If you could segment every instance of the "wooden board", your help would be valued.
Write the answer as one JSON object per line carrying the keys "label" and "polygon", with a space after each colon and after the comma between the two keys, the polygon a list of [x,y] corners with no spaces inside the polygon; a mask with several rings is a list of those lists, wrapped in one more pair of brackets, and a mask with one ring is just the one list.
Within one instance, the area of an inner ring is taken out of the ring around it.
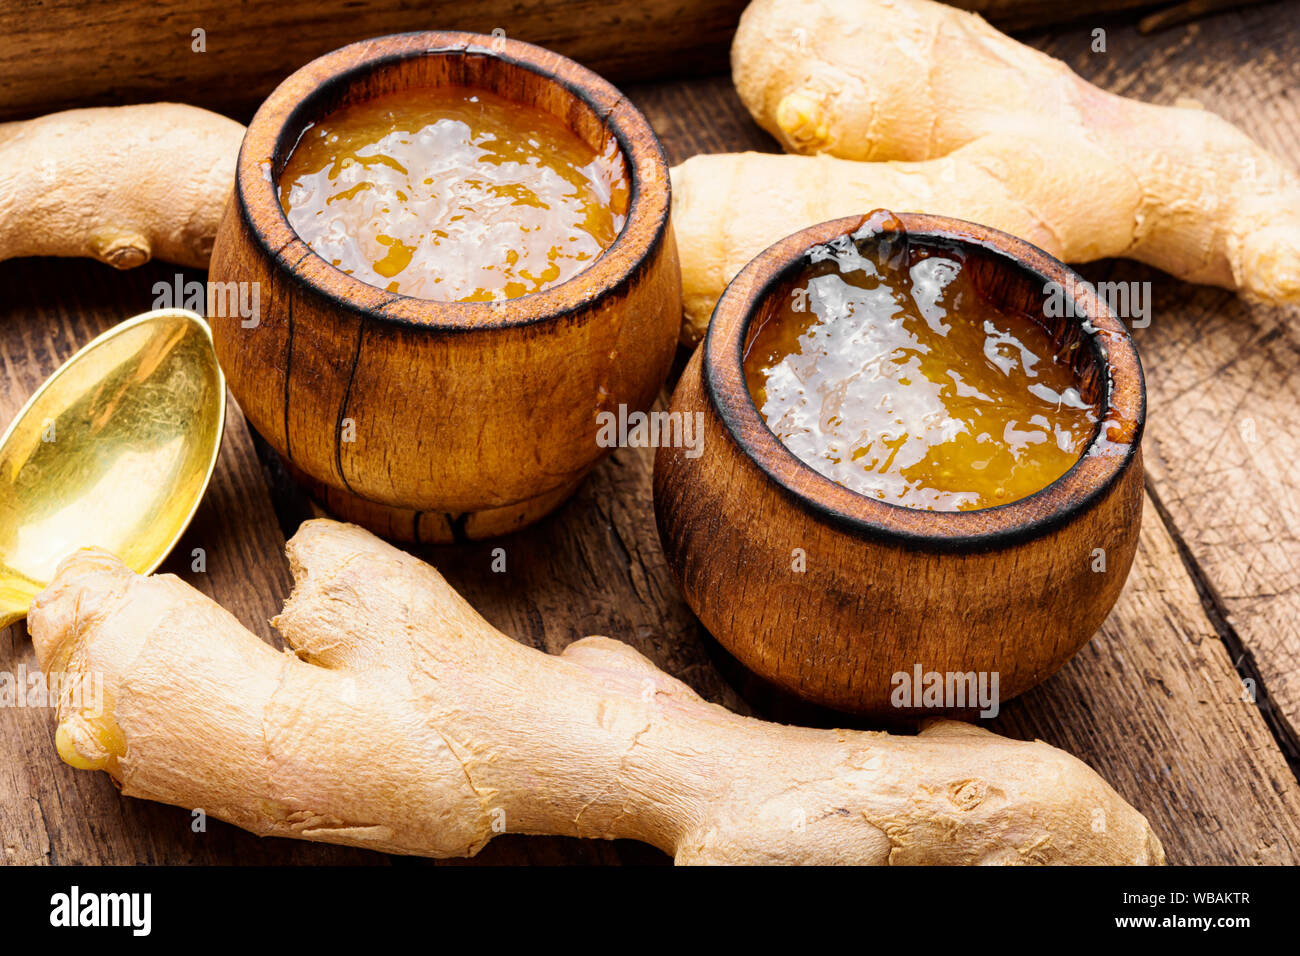
{"label": "wooden board", "polygon": [[[1294,682],[1300,638],[1296,483],[1288,467],[1297,457],[1295,369],[1300,362],[1295,313],[1245,305],[1225,292],[1190,287],[1130,264],[1100,264],[1085,273],[1150,279],[1158,292],[1153,326],[1137,333],[1151,396],[1146,452],[1150,476],[1142,541],[1127,589],[1098,637],[1049,682],[1005,706],[995,729],[1016,736],[1038,736],[1088,761],[1151,820],[1174,863],[1294,863],[1300,860],[1300,786],[1286,757],[1300,704]],[[856,726],[860,723],[795,703],[746,675],[696,624],[667,573],[651,520],[649,455],[625,449],[606,462],[559,513],[532,529],[495,543],[422,551],[498,628],[551,652],[588,633],[604,633],[627,641],[713,700],[770,718]],[[13,863],[133,862],[388,863],[376,854],[283,841],[262,841],[218,822],[194,834],[188,811],[121,799],[105,775],[73,772],[54,755],[50,714],[41,708],[0,709],[0,858]],[[1109,88],[1166,101],[1191,94],[1246,127],[1282,154],[1296,156],[1300,135],[1300,60],[1288,46],[1300,31],[1300,5],[1288,4],[1229,15],[1153,38],[1141,38],[1129,27],[1110,27],[1106,57],[1091,55],[1086,29],[1036,40]],[[169,565],[263,635],[289,586],[282,539],[311,509],[235,414],[231,417],[217,479],[198,519]],[[93,263],[44,260],[0,264],[0,423],[7,420],[50,370],[100,329],[152,305],[151,284],[177,271],[160,263],[123,275]],[[696,152],[774,147],[746,116],[725,77],[627,88],[660,133],[674,162]],[[637,844],[511,837],[492,842],[476,863],[664,863],[663,855]],[[0,672],[36,665],[22,625],[0,638]],[[207,573],[190,573],[187,557],[196,546],[208,552]],[[491,548],[507,548],[507,573],[490,573]],[[1243,693],[1242,675],[1258,679],[1254,701]]]}
{"label": "wooden board", "polygon": [[[632,4],[599,0],[478,0],[470,4],[445,0],[285,0],[233,4],[224,0],[160,0],[146,3],[109,0],[11,0],[0,7],[0,121],[72,107],[175,99],[224,112],[244,121],[281,79],[313,58],[348,43],[389,33],[450,28],[486,33],[501,30],[509,36],[550,47],[617,81],[713,73],[726,57],[732,31],[748,0],[640,0]],[[1069,5],[1050,0],[956,0],[955,5],[982,12],[991,22],[1016,29],[1151,6],[1160,0],[1074,0]]]}
{"label": "wooden board", "polygon": [[[68,0],[17,0],[0,9],[0,120],[71,107],[175,99],[225,112],[244,121],[280,80],[313,58],[351,42],[386,34],[428,29],[459,29],[488,34],[495,30],[551,48],[617,80],[697,72],[710,66],[725,47],[746,0],[709,0],[699,3],[647,0],[633,4],[613,4],[598,0],[483,0],[470,4],[439,0],[415,4],[407,0],[293,0],[231,4],[225,0],[166,0],[156,3]],[[195,51],[196,31],[202,31],[203,52]]]}
{"label": "wooden board", "polygon": [[[1156,294],[1150,327],[1134,331],[1147,374],[1149,412],[1144,454],[1151,491],[1201,593],[1208,615],[1244,672],[1260,680],[1270,721],[1293,762],[1300,759],[1300,489],[1294,466],[1300,455],[1300,310],[1254,306],[1225,291],[1190,288],[1132,263],[1107,263],[1083,270],[1094,282],[1111,278],[1151,280]],[[1268,148],[1296,165],[1300,152],[1300,4],[1286,3],[1219,17],[1168,33],[1168,42],[1155,43],[1125,30],[1110,32],[1106,54],[1092,54],[1085,40],[1072,34],[1038,44],[1110,90],[1163,104],[1190,98],[1234,122]]]}

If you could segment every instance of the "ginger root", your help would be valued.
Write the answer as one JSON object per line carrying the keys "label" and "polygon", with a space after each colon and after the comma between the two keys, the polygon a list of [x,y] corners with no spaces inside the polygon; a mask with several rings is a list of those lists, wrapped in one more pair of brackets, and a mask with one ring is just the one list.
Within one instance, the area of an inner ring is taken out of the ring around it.
{"label": "ginger root", "polygon": [[245,127],[210,111],[174,102],[71,110],[29,120],[0,124],[0,260],[25,256],[88,256],[124,270],[157,258],[187,266],[206,268],[219,219],[232,189],[236,160]]}
{"label": "ginger root", "polygon": [[822,156],[797,156],[757,153],[697,155],[673,169],[673,223],[681,254],[684,313],[682,340],[690,345],[702,338],[716,302],[729,281],[769,244],[816,223],[878,208],[946,215],[989,226],[1025,239],[1059,257],[1081,260],[1121,254],[1129,245],[1130,223],[1125,215],[1106,216],[1104,208],[1088,210],[1086,215],[1062,216],[1058,225],[1049,225],[1037,212],[1060,206],[1063,196],[1073,203],[1098,199],[1097,206],[1111,208],[1111,197],[1119,203],[1135,196],[1133,184],[1120,170],[1105,164],[1078,167],[1063,180],[1046,174],[1079,154],[1070,146],[1034,138],[1011,137],[982,139],[945,157],[928,161],[867,163]]}
{"label": "ginger root", "polygon": [[1223,119],[1205,110],[1148,104],[1099,90],[1061,63],[1000,33],[977,16],[928,0],[754,0],[742,16],[732,49],[733,78],[740,96],[757,121],[791,151],[865,162],[856,166],[744,155],[694,157],[674,170],[674,223],[685,266],[686,340],[697,339],[719,294],[744,261],[781,237],[817,222],[879,208],[953,216],[1012,232],[1071,262],[1119,255],[1148,263],[1187,281],[1223,286],[1271,303],[1300,303],[1300,182],[1293,170]]}
{"label": "ginger root", "polygon": [[31,608],[29,623],[43,670],[64,676],[102,675],[103,712],[69,698],[59,704],[57,742],[65,761],[112,774],[125,794],[198,809],[254,832],[438,857],[473,855],[500,831],[641,840],[661,848],[683,863],[1160,863],[1164,855],[1146,820],[1083,763],[1046,743],[1011,741],[970,725],[943,720],[916,736],[785,727],[743,717],[705,701],[624,643],[590,636],[551,657],[494,631],[431,567],[354,526],[319,519],[305,523],[287,547],[296,585],[276,624],[294,653],[278,652],[249,633],[226,611],[173,576],[140,577],[103,552],[86,550],[69,557]]}

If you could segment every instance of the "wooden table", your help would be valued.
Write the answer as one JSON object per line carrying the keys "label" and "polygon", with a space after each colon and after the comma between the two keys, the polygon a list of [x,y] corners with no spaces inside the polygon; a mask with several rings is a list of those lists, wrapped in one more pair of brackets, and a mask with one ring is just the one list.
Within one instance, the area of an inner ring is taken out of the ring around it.
{"label": "wooden table", "polygon": [[[1295,863],[1300,857],[1300,666],[1300,484],[1292,473],[1300,457],[1300,337],[1297,312],[1252,306],[1225,291],[1189,286],[1133,264],[1107,262],[1082,269],[1088,279],[1152,280],[1156,293],[1151,326],[1134,332],[1146,369],[1150,406],[1146,438],[1147,496],[1140,550],[1122,599],[1097,637],[1054,678],[1004,707],[993,728],[1011,736],[1040,737],[1085,759],[1148,817],[1174,863]],[[861,726],[853,719],[813,710],[758,684],[701,631],[666,570],[653,525],[649,454],[624,449],[605,462],[563,510],[532,529],[495,543],[422,551],[499,628],[551,653],[584,635],[601,632],[627,641],[714,701],[774,719]],[[0,709],[0,845],[9,863],[403,863],[366,851],[258,838],[215,821],[195,834],[189,811],[121,798],[106,775],[75,772],[56,759],[47,709]],[[1106,22],[1107,53],[1090,52],[1093,24],[1028,39],[1108,89],[1162,103],[1190,97],[1234,121],[1282,156],[1300,156],[1300,3],[1254,7],[1146,38],[1122,23]],[[179,557],[167,566],[227,607],[265,639],[290,582],[282,543],[312,508],[233,408],[216,479],[177,556],[205,548],[208,571],[195,575]],[[122,275],[88,261],[27,260],[0,264],[0,421],[7,421],[50,371],[94,334],[153,305],[152,284],[179,271],[162,263]],[[626,88],[660,133],[674,163],[696,152],[775,148],[744,112],[725,76]],[[507,837],[492,842],[477,863],[665,863],[658,851],[632,843]],[[0,637],[0,671],[37,668],[23,625]],[[507,548],[508,574],[488,574],[492,547]]]}

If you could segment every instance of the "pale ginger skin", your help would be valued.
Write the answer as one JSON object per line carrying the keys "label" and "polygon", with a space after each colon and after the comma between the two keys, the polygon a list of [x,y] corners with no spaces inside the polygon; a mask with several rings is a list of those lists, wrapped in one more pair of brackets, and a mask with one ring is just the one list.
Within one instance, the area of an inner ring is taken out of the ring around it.
{"label": "pale ginger skin", "polygon": [[173,103],[68,110],[30,120],[0,124],[0,260],[25,256],[81,256],[94,258],[120,269],[133,268],[156,258],[186,266],[207,268],[216,228],[233,184],[236,159],[245,128],[240,123],[200,108]]}
{"label": "pale ginger skin", "polygon": [[1089,216],[1063,216],[1057,225],[1048,225],[1036,211],[1059,204],[1061,196],[1103,197],[1100,206],[1136,193],[1132,182],[1116,167],[1102,163],[1073,168],[1066,166],[1077,153],[1072,147],[1036,138],[983,139],[945,157],[929,161],[864,163],[825,156],[795,156],[759,153],[697,155],[672,170],[674,227],[681,252],[684,322],[681,339],[690,345],[702,338],[719,295],[746,264],[771,244],[813,224],[880,208],[896,211],[925,211],[985,225],[1018,236],[1061,258],[1090,259],[1119,254],[1129,246],[1129,221],[1122,216],[1108,218],[1101,209]]}
{"label": "pale ginger skin", "polygon": [[[695,273],[683,282],[689,321],[683,338],[697,338],[723,286],[752,254],[801,227],[881,207],[967,219],[1017,234],[1070,262],[1118,255],[1148,263],[1187,281],[1233,288],[1270,303],[1300,303],[1300,181],[1294,171],[1225,120],[1205,110],[1148,104],[1099,90],[1055,59],[999,33],[976,15],[927,0],[754,0],[742,16],[732,49],[732,71],[738,93],[757,121],[791,151],[874,163],[854,168],[786,160],[760,162],[749,155],[696,157],[674,170],[674,221],[684,264]],[[729,216],[708,221],[722,204],[715,196],[730,197]],[[761,208],[775,202],[785,207],[778,217]],[[926,164],[942,157],[953,158],[953,167]]]}
{"label": "pale ginger skin", "polygon": [[103,674],[103,715],[60,704],[56,739],[65,761],[110,772],[126,794],[198,809],[254,832],[438,857],[473,855],[500,831],[644,840],[686,863],[1159,863],[1164,854],[1146,821],[1083,763],[1046,743],[1011,741],[966,724],[941,721],[917,737],[779,726],[740,716],[704,700],[628,646],[603,637],[587,637],[552,657],[494,631],[431,567],[354,526],[321,519],[306,523],[288,545],[296,586],[276,624],[296,654],[276,651],[243,628],[230,614],[174,576],[138,577],[108,554],[91,550],[72,555],[32,606],[29,620],[39,660],[47,673]]}

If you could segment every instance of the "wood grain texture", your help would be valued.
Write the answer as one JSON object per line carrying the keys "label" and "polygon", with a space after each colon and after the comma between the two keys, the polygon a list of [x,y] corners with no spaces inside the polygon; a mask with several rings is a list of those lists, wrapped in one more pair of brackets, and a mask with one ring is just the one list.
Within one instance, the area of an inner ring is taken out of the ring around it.
{"label": "wood grain texture", "polygon": [[1254,700],[1248,697],[1224,645],[1198,603],[1196,589],[1180,564],[1173,542],[1148,501],[1138,553],[1126,589],[1101,632],[1051,680],[1007,705],[991,728],[1011,736],[1041,738],[1083,758],[1146,815],[1162,841],[1171,864],[1295,864],[1300,861],[1300,785],[1273,740]]}
{"label": "wood grain texture", "polygon": [[[67,107],[178,99],[245,119],[284,77],[313,58],[360,39],[417,30],[456,29],[485,33],[502,29],[508,36],[547,46],[617,80],[714,70],[746,0],[709,0],[700,4],[659,0],[630,4],[612,4],[597,0],[482,0],[471,5],[441,0],[285,0],[232,4],[219,0],[166,0],[160,3],[134,3],[21,0],[0,9],[0,119],[19,118]],[[204,30],[206,52],[194,52],[194,30]]]}
{"label": "wood grain texture", "polygon": [[[1150,15],[1150,30],[1207,16],[1231,7],[1242,7],[1271,0],[1200,0],[1186,5],[1166,0],[1073,0],[1067,4],[1056,0],[964,0],[949,4],[977,12],[1005,31],[1020,31],[1052,24],[1094,28],[1154,7],[1160,8]],[[1190,9],[1178,10],[1182,6]]]}
{"label": "wood grain texture", "polygon": [[[1137,545],[1142,499],[1142,468],[1137,446],[1143,415],[1141,375],[1135,350],[1120,322],[1103,302],[1085,291],[1075,304],[1082,321],[1046,317],[1044,288],[1075,288],[1078,277],[1034,247],[1004,233],[939,217],[902,213],[889,229],[905,233],[912,262],[938,249],[956,249],[978,297],[997,311],[1043,323],[1059,355],[1071,355],[1080,393],[1099,410],[1099,436],[1087,455],[1048,488],[997,509],[955,512],[902,509],[855,494],[803,464],[773,437],[750,400],[742,359],[754,330],[771,317],[799,278],[808,249],[859,232],[862,216],[822,223],[785,238],[759,255],[731,282],[714,311],[706,343],[692,358],[672,398],[670,413],[703,426],[692,447],[661,446],[656,457],[655,498],[657,524],[670,565],[689,602],[711,633],[752,670],[818,703],[881,718],[898,717],[893,675],[913,672],[998,674],[1000,694],[1011,698],[1047,678],[1094,635],[1118,597]],[[969,715],[980,709],[964,697],[942,713]],[[872,239],[858,245],[872,259]],[[1096,568],[1098,553],[1106,557],[1104,574]]]}
{"label": "wood grain texture", "polygon": [[[110,0],[16,0],[0,7],[0,122],[71,107],[174,99],[220,111],[244,120],[283,77],[315,57],[351,42],[385,34],[431,29],[455,29],[486,33],[501,29],[509,36],[549,47],[619,82],[717,72],[725,58],[735,24],[748,0],[642,0],[632,4],[589,0],[477,0],[473,5],[442,0],[288,0],[229,3],[224,0],[164,0],[148,3],[123,3]],[[981,12],[993,22],[1014,29],[1153,5],[1151,0],[1076,0],[1068,5],[1049,0],[956,0],[955,5]],[[204,30],[205,52],[196,52],[194,30]]]}
{"label": "wood grain texture", "polygon": [[[1093,280],[1151,281],[1155,293],[1150,327],[1133,331],[1146,368],[1149,405],[1146,458],[1151,487],[1184,547],[1220,630],[1259,673],[1280,735],[1294,757],[1300,753],[1300,488],[1295,472],[1300,446],[1300,311],[1255,306],[1226,293],[1176,284],[1157,272],[1126,263],[1109,263],[1083,270]],[[1037,44],[1112,91],[1168,104],[1187,97],[1226,117],[1295,167],[1300,150],[1300,4],[1284,3],[1226,15],[1147,38],[1127,29],[1110,31],[1106,54],[1094,54],[1074,33]]]}
{"label": "wood grain texture", "polygon": [[[302,474],[332,511],[390,538],[414,541],[475,539],[516,529],[555,508],[608,451],[596,440],[600,412],[645,409],[653,402],[671,365],[681,313],[680,271],[671,227],[666,159],[645,119],[612,85],[569,60],[525,44],[460,33],[426,33],[352,45],[311,63],[290,77],[256,113],[239,156],[236,188],[215,240],[211,269],[214,281],[248,283],[261,289],[259,322],[251,329],[236,317],[213,319],[214,342],[229,384],[255,428]],[[556,116],[598,152],[616,142],[626,161],[632,198],[626,225],[611,247],[572,279],[534,294],[500,302],[441,302],[388,292],[334,269],[293,233],[279,205],[274,180],[306,125],[340,106],[394,90],[445,85],[483,87]]]}
{"label": "wood grain texture", "polygon": [[[1255,422],[1294,422],[1295,315],[1246,306],[1228,294],[1185,286],[1138,266],[1101,266],[1084,271],[1089,278],[1105,277],[1113,267],[1156,282],[1157,306],[1152,328],[1137,331],[1151,402],[1145,446],[1149,483],[1168,515],[1149,496],[1139,551],[1126,589],[1102,632],[1051,680],[1007,705],[994,728],[1011,735],[1040,737],[1085,759],[1151,820],[1174,863],[1298,862],[1300,855],[1297,785],[1255,704],[1248,702],[1222,638],[1236,633],[1259,665],[1276,676],[1294,672],[1297,613],[1262,557],[1277,541],[1285,561],[1295,564],[1294,513],[1260,511],[1292,493],[1295,430],[1257,431],[1262,440],[1221,475],[1205,463],[1205,434],[1233,416],[1233,406],[1211,386],[1223,379]],[[709,697],[736,708],[738,686],[755,711],[777,719],[843,725],[846,718],[790,704],[748,679],[697,626],[669,577],[650,516],[650,461],[647,452],[621,450],[598,467],[570,501],[536,526],[500,541],[422,551],[497,627],[551,651],[591,631],[626,640]],[[104,776],[69,771],[55,757],[49,713],[0,709],[0,843],[5,861],[234,862],[384,862],[382,857],[285,841],[263,842],[215,822],[200,840],[184,811],[120,799]],[[1294,38],[1300,31],[1300,5],[1285,4],[1217,17],[1210,26],[1140,38],[1129,27],[1110,27],[1108,57],[1090,56],[1086,29],[1036,40],[1106,87],[1167,101],[1193,94],[1285,155],[1300,147]],[[164,266],[122,275],[90,263],[20,261],[0,265],[0,422],[5,420],[58,362],[112,321],[150,307],[150,282],[172,275]],[[279,489],[277,508],[290,532],[309,508],[270,454],[261,469],[244,442],[224,456],[213,494],[237,471],[234,511],[213,512],[214,533],[232,544],[210,548],[208,581],[195,580],[252,627],[278,608],[286,581],[281,534],[261,495],[262,483]],[[658,130],[674,163],[698,152],[773,147],[735,100],[727,77],[628,89]],[[663,855],[634,844],[504,836],[472,863],[664,862]],[[21,625],[0,641],[0,671],[33,659]],[[222,553],[248,561],[231,577],[213,566]],[[1253,615],[1282,600],[1275,631]],[[505,547],[508,572],[490,573],[492,551]],[[1183,362],[1199,373],[1177,378]],[[1197,510],[1205,494],[1218,505]],[[1223,573],[1244,573],[1237,587]]]}

